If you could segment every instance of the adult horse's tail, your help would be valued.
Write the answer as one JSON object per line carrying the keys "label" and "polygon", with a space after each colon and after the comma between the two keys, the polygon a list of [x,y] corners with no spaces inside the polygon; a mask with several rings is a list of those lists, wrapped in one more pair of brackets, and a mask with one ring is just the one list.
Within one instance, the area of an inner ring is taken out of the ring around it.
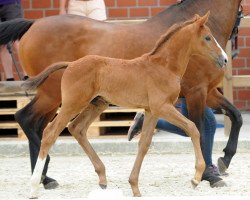
{"label": "adult horse's tail", "polygon": [[49,76],[51,74],[61,69],[66,69],[69,63],[70,62],[59,62],[61,63],[56,63],[51,65],[42,72],[36,76],[31,78],[30,78],[24,82],[21,86],[22,89],[27,90],[33,90],[40,86]]}
{"label": "adult horse's tail", "polygon": [[23,35],[27,32],[34,22],[33,20],[29,20],[21,18],[16,18],[18,19],[15,19],[3,22],[0,23],[0,45],[6,45],[10,42],[13,42],[17,40],[20,40]]}

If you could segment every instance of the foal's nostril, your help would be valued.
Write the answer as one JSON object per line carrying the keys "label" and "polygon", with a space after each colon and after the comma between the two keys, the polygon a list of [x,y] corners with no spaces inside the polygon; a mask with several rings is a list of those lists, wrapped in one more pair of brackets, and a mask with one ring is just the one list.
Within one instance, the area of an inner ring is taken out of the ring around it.
{"label": "foal's nostril", "polygon": [[218,58],[217,63],[222,69],[226,64],[227,66],[228,60],[227,55],[220,55]]}

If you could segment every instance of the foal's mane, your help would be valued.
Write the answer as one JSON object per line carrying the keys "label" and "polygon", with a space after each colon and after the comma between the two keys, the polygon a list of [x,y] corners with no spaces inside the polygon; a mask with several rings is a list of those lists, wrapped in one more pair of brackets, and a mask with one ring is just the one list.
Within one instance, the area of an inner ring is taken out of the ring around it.
{"label": "foal's mane", "polygon": [[186,21],[182,23],[175,24],[168,29],[165,34],[163,34],[160,38],[156,43],[156,44],[153,49],[149,52],[149,55],[154,55],[168,40],[177,32],[188,25],[192,24],[193,23],[197,20],[197,17],[194,17],[193,19]]}

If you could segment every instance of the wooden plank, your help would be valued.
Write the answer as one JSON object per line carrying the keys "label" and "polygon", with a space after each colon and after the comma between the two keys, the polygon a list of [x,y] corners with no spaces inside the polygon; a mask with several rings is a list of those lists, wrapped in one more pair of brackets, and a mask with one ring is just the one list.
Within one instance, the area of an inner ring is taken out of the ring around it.
{"label": "wooden plank", "polygon": [[[131,125],[132,120],[119,120],[115,121],[97,121],[92,123],[91,126],[92,127],[118,127],[122,126],[126,127]],[[20,128],[20,126],[14,121],[7,121],[5,122],[0,122],[0,128],[5,129]]]}
{"label": "wooden plank", "polygon": [[14,121],[6,121],[4,122],[0,122],[0,128],[3,129],[11,129],[20,128],[20,126],[18,125],[19,124]]}
{"label": "wooden plank", "polygon": [[124,113],[139,112],[143,112],[144,110],[144,109],[128,108],[115,106],[111,106],[102,113]]}
{"label": "wooden plank", "polygon": [[[11,94],[15,93],[20,92],[26,93],[24,92],[26,91],[21,88],[21,84],[25,81],[1,81],[0,84],[0,93],[13,93]],[[33,91],[35,90],[31,91],[29,92],[35,92]]]}
{"label": "wooden plank", "polygon": [[250,75],[236,75],[232,77],[232,82],[234,83],[232,83],[234,87],[250,87]]}
{"label": "wooden plank", "polygon": [[0,115],[12,115],[16,113],[17,109],[15,108],[2,108],[4,109],[0,109]]}
{"label": "wooden plank", "polygon": [[249,28],[250,26],[250,17],[245,17],[241,19],[240,28]]}
{"label": "wooden plank", "polygon": [[116,121],[103,121],[93,122],[91,125],[91,127],[120,127],[124,126],[122,127],[127,127],[131,125],[132,120],[118,120]]}
{"label": "wooden plank", "polygon": [[[250,75],[236,75],[232,76],[232,86],[235,87],[250,87]],[[217,86],[219,87],[223,87],[223,82],[222,82]]]}

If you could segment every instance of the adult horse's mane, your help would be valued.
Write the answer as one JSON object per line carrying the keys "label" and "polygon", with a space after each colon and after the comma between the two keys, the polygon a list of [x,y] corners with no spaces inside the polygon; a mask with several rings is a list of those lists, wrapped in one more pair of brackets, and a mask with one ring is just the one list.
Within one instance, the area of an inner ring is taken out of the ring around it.
{"label": "adult horse's mane", "polygon": [[166,33],[162,35],[158,41],[157,41],[155,46],[154,47],[148,55],[154,55],[168,40],[177,32],[188,25],[189,25],[195,22],[195,21],[199,18],[195,17],[190,20],[186,21],[182,23],[175,24],[168,29]]}
{"label": "adult horse's mane", "polygon": [[176,3],[169,6],[167,9],[163,10],[163,12],[166,10],[173,8],[177,6],[185,6],[189,3],[193,1],[194,0],[183,0],[181,1]]}

